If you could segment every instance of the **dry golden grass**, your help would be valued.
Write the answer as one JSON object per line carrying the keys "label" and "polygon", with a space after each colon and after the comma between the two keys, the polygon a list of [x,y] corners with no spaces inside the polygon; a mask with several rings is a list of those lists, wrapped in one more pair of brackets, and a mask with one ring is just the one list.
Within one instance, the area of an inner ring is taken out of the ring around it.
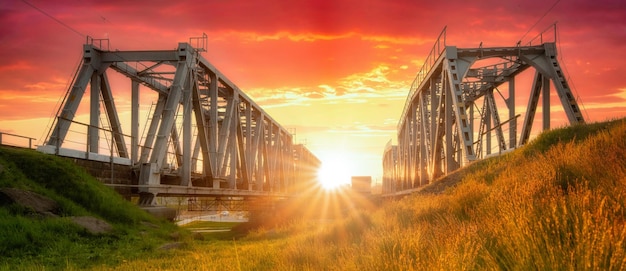
{"label": "dry golden grass", "polygon": [[[377,211],[352,210],[347,217],[321,226],[305,219],[285,227],[258,231],[241,240],[196,244],[192,248],[174,252],[172,257],[132,262],[119,266],[120,270],[178,269],[182,266],[189,270],[626,270],[626,122],[622,120],[606,124],[601,124],[557,130],[518,151],[470,166],[459,184],[442,193],[414,195],[397,201],[387,203]],[[568,137],[569,129],[585,129],[582,134],[591,134],[588,138]],[[544,146],[547,137],[551,146]]]}
{"label": "dry golden grass", "polygon": [[626,270],[626,121],[620,120],[609,123],[561,129],[539,138],[522,149],[498,158],[476,163],[468,168],[461,182],[440,194],[422,194],[387,203],[376,211],[369,209],[351,209],[343,212],[347,217],[324,223],[314,220],[301,219],[286,226],[258,230],[241,239],[195,243],[184,249],[172,251],[169,257],[153,258],[129,261],[117,266],[118,270],[408,270]]}

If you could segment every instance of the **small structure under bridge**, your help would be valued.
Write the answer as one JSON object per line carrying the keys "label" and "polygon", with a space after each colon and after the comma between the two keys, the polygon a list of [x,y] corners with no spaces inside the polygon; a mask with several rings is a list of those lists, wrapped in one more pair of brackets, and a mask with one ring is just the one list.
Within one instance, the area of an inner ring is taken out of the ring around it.
{"label": "small structure under bridge", "polygon": [[[206,50],[207,39],[205,35],[180,44],[173,50],[133,51],[108,50],[108,41],[88,38],[83,47],[83,58],[45,142],[38,150],[45,152],[103,164],[101,178],[111,185],[121,188],[131,188],[132,193],[139,196],[139,205],[154,205],[156,196],[223,197],[279,197],[292,196],[315,184],[315,174],[320,162],[304,145],[294,143],[293,135],[278,123],[223,74],[200,54]],[[83,111],[79,110],[83,96],[89,92],[89,103]],[[115,180],[120,170],[131,178],[130,182]],[[88,120],[77,121],[78,114],[88,110]],[[123,102],[126,112],[118,111],[118,102]],[[152,98],[152,104],[141,103]]]}
{"label": "small structure under bridge", "polygon": [[[447,45],[445,27],[438,38],[411,86],[398,126],[397,145],[388,144],[383,155],[383,194],[404,193],[408,190],[416,189],[477,160],[506,152],[527,143],[530,137],[537,109],[541,105],[543,130],[550,129],[551,114],[550,94],[556,93],[569,124],[584,123],[584,118],[557,57],[556,34],[556,24],[552,35],[546,30],[526,45],[517,44],[511,47],[491,47],[461,48]],[[527,70],[535,74],[523,73]]]}

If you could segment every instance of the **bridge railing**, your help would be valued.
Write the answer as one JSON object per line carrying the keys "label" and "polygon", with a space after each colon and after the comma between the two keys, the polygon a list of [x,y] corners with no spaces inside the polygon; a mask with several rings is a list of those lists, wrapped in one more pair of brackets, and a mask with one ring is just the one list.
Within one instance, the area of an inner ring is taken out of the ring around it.
{"label": "bridge railing", "polygon": [[[437,60],[442,53],[445,49],[446,41],[446,26],[439,35],[434,44],[423,64],[421,68],[417,74],[412,84],[408,94],[407,99],[401,117],[402,120],[407,113],[408,108],[411,103],[410,101],[421,84],[436,63]],[[398,124],[401,125],[402,121]]]}
{"label": "bridge railing", "polygon": [[86,39],[86,44],[94,45],[96,47],[103,50],[109,50],[110,46],[110,42],[109,39],[94,39],[93,37],[89,36],[87,36]]}
{"label": "bridge railing", "polygon": [[[105,157],[110,163],[120,157],[127,159],[131,158],[128,152],[129,157],[121,157],[113,136],[115,132],[111,130],[93,126],[88,124],[73,120],[57,117],[57,121],[64,122],[71,122],[72,124],[65,139],[54,147],[54,150],[48,151],[57,155],[62,148],[70,150],[74,150],[81,153],[72,157],[90,160],[103,160]],[[167,162],[162,170],[166,172],[170,172],[178,170],[178,166],[176,161],[178,154],[172,150],[168,150],[166,157]],[[88,143],[91,136],[89,131],[91,127],[97,128],[99,139],[98,150],[91,150]],[[120,134],[124,138],[124,142],[127,152],[131,150],[131,144],[132,135]],[[192,172],[198,172],[201,170],[197,167],[203,163],[201,158],[193,159]],[[141,148],[144,146],[140,145],[137,147]],[[131,162],[129,160],[125,163]]]}
{"label": "bridge railing", "polygon": [[[84,157],[75,157],[78,158],[83,158],[88,160],[96,158],[96,154],[109,157],[111,160],[115,157],[120,157],[114,141],[114,136],[115,132],[111,130],[93,126],[85,123],[60,117],[57,117],[57,122],[70,122],[71,124],[68,134],[62,142],[57,141],[54,152],[58,156],[61,148],[79,151],[83,153]],[[91,137],[99,137],[97,149],[90,149],[89,141]],[[128,144],[131,142],[131,136],[123,134],[120,135],[125,138],[126,150],[130,149]],[[90,130],[95,130],[98,134],[91,134]]]}
{"label": "bridge railing", "polygon": [[17,147],[28,147],[29,149],[33,149],[34,147],[33,142],[37,139],[29,137],[15,134],[14,134],[2,132],[0,130],[0,145],[12,146]]}
{"label": "bridge railing", "polygon": [[[546,42],[556,42],[557,40],[557,24],[555,23],[551,25],[539,33],[539,34],[532,38],[527,42],[527,46],[532,46],[533,44],[538,45],[540,45]],[[518,44],[519,45],[521,44],[521,40]]]}

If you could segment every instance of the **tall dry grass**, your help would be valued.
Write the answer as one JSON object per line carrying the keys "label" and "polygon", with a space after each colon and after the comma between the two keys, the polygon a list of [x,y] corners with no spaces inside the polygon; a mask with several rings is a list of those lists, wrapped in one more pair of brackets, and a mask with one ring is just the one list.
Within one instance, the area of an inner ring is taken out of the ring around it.
{"label": "tall dry grass", "polygon": [[419,194],[388,203],[376,211],[352,209],[346,218],[324,223],[303,219],[288,226],[258,230],[244,239],[195,244],[188,250],[176,251],[174,257],[129,262],[118,267],[125,270],[164,269],[212,270],[626,270],[626,120],[566,128],[543,135],[522,149],[500,157],[478,162],[466,169],[466,174],[460,183],[440,194]]}

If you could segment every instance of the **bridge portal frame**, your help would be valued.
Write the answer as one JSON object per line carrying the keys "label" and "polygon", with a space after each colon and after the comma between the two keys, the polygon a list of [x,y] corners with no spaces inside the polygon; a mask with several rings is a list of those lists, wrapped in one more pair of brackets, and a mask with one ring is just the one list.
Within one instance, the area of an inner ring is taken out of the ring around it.
{"label": "bridge portal frame", "polygon": [[[538,45],[484,48],[459,48],[445,45],[445,28],[434,46],[422,69],[417,75],[412,85],[398,125],[398,144],[396,148],[389,147],[385,149],[383,164],[384,176],[394,176],[388,180],[394,184],[384,184],[389,193],[416,188],[434,181],[441,176],[445,175],[476,160],[495,154],[500,154],[525,144],[529,141],[535,115],[539,102],[539,96],[543,96],[542,106],[544,131],[550,128],[550,102],[551,86],[552,84],[570,124],[584,123],[585,121],[557,58],[556,43],[548,42]],[[529,93],[527,109],[522,121],[521,133],[518,133],[517,118],[521,116],[515,111],[516,91],[516,77],[528,69],[534,69],[534,78]],[[499,107],[493,92],[502,95],[505,108],[508,112],[508,120],[502,121]],[[508,82],[508,99],[504,97],[497,88]],[[494,64],[474,68],[475,63],[483,60],[493,60]],[[492,151],[492,133],[496,133],[496,152]],[[503,131],[504,125],[508,125],[508,142]]]}

